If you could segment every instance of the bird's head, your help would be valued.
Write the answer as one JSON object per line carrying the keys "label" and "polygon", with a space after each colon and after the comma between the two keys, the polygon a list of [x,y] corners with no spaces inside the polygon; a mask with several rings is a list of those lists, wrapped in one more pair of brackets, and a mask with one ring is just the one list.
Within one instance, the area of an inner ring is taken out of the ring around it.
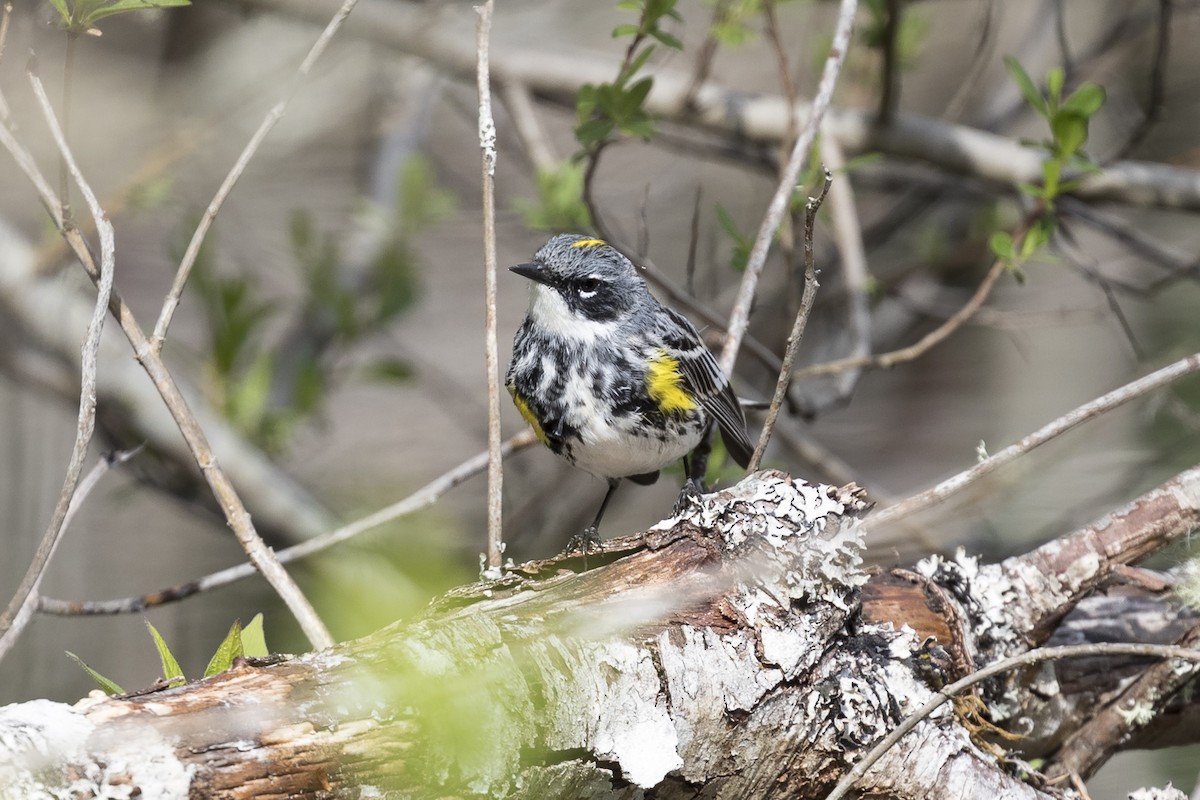
{"label": "bird's head", "polygon": [[588,338],[617,323],[649,295],[643,280],[632,263],[614,248],[601,240],[580,235],[562,234],[553,237],[537,251],[532,262],[512,266],[512,271],[533,281],[529,314],[535,323],[553,328],[560,334],[574,338]]}

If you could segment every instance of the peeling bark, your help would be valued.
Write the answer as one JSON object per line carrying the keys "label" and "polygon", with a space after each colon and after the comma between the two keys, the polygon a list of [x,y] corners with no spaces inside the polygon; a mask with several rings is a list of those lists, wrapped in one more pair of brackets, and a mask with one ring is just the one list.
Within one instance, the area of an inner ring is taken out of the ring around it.
{"label": "peeling bark", "polygon": [[[701,501],[642,536],[610,541],[582,573],[580,559],[568,556],[523,565],[496,581],[464,587],[437,599],[421,618],[318,653],[245,664],[205,681],[134,698],[89,697],[72,706],[38,701],[0,708],[0,788],[0,797],[102,796],[179,797],[284,797],[439,796],[641,798],[652,787],[655,798],[782,798],[823,796],[868,747],[990,650],[976,635],[1000,629],[1011,598],[983,591],[970,611],[995,623],[980,629],[963,624],[962,591],[987,570],[966,559],[913,572],[868,576],[861,566],[860,496],[855,488],[814,487],[777,472],[763,472]],[[867,796],[899,799],[937,797],[1042,798],[1072,795],[1046,784],[1027,766],[980,743],[980,727],[948,704],[909,733],[857,786]],[[990,708],[1035,693],[1031,683],[980,693]],[[1030,618],[1020,609],[1006,624]]]}

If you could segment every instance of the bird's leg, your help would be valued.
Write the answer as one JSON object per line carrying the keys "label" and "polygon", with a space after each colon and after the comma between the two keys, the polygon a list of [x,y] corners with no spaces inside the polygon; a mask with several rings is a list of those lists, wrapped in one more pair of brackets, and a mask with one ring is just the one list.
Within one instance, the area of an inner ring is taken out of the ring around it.
{"label": "bird's leg", "polygon": [[672,511],[672,516],[678,516],[705,491],[704,478],[712,444],[713,428],[711,421],[706,428],[700,442],[690,456],[684,456],[683,461],[685,481]]}
{"label": "bird's leg", "polygon": [[598,533],[598,528],[606,509],[620,482],[620,478],[608,478],[608,488],[593,522],[586,529],[569,540],[565,552],[572,552],[579,549],[584,556],[586,569],[586,559],[589,549],[600,549],[602,542]]}

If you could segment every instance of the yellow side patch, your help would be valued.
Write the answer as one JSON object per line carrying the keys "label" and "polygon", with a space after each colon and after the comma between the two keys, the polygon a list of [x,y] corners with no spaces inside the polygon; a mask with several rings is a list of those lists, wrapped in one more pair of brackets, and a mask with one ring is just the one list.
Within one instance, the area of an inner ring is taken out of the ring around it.
{"label": "yellow side patch", "polygon": [[647,367],[647,388],[650,396],[664,413],[670,413],[691,411],[697,408],[697,401],[683,386],[683,375],[680,370],[678,360],[671,356],[664,350],[660,349],[650,360]]}
{"label": "yellow side patch", "polygon": [[576,248],[606,246],[607,243],[599,239],[582,239],[571,244],[570,248]]}
{"label": "yellow side patch", "polygon": [[507,387],[517,409],[522,417],[531,428],[540,442],[544,445],[548,446],[548,439],[539,421],[530,408],[526,401],[518,395],[514,386],[510,385]]}

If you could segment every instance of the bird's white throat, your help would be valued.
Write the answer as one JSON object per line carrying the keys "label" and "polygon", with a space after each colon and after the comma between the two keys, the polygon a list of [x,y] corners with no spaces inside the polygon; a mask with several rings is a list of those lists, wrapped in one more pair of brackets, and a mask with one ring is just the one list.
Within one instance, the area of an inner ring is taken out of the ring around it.
{"label": "bird's white throat", "polygon": [[528,313],[531,319],[548,333],[580,342],[591,343],[610,334],[618,324],[616,320],[604,321],[592,320],[572,310],[558,291],[550,287],[535,283],[531,288],[531,299]]}

